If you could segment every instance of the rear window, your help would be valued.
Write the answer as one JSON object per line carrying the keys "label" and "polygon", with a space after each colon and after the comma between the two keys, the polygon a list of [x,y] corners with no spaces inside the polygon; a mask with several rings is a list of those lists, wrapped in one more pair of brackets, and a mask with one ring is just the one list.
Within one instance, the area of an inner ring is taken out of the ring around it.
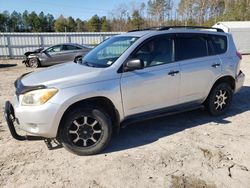
{"label": "rear window", "polygon": [[213,48],[213,54],[216,55],[225,53],[227,50],[227,37],[225,36],[214,35],[209,37],[211,41]]}
{"label": "rear window", "polygon": [[190,36],[192,37],[178,37],[179,43],[179,55],[178,60],[182,60],[189,59],[197,58],[201,57],[208,56],[208,48],[206,39],[205,39],[202,37]]}

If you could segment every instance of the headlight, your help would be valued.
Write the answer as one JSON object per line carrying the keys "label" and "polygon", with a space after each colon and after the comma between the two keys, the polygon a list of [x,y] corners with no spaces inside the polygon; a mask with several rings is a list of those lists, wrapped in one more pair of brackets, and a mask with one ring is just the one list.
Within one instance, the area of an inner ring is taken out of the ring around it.
{"label": "headlight", "polygon": [[25,106],[32,106],[41,105],[45,103],[51,98],[58,92],[58,89],[54,88],[50,88],[46,89],[41,89],[28,92],[25,94],[23,96],[21,100],[22,101],[21,104]]}

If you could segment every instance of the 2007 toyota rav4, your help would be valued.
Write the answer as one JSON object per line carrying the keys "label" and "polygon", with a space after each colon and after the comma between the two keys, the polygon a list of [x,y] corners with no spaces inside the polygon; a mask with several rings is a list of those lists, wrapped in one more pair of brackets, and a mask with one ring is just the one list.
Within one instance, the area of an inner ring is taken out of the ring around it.
{"label": "2007 toyota rav4", "polygon": [[[188,110],[204,106],[210,114],[217,116],[226,112],[229,108],[234,94],[242,87],[245,75],[240,71],[241,55],[237,52],[231,35],[217,29],[194,27],[159,27],[159,28],[130,32],[110,38],[97,46],[84,57],[81,63],[76,64],[72,63],[56,66],[29,74],[24,75],[15,82],[16,92],[13,106],[7,101],[5,107],[5,116],[12,136],[19,140],[46,139],[48,147],[50,140],[55,139],[71,152],[80,155],[86,155],[95,154],[103,150],[109,142],[112,134],[121,126],[133,122]],[[16,132],[14,123],[22,129],[34,136],[21,136]]]}

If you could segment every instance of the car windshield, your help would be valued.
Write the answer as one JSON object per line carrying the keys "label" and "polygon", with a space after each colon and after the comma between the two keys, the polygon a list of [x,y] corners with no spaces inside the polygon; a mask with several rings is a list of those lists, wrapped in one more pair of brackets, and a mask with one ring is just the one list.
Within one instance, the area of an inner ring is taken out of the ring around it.
{"label": "car windshield", "polygon": [[82,63],[88,66],[97,67],[107,67],[113,64],[138,38],[137,37],[125,36],[119,36],[117,37],[113,37],[108,39],[97,46],[92,50],[83,58]]}

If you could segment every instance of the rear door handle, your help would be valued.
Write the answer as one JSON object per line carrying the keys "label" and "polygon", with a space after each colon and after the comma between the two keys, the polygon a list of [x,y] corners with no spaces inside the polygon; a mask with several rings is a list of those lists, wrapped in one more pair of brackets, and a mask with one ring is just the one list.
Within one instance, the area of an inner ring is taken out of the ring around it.
{"label": "rear door handle", "polygon": [[173,76],[174,76],[178,74],[180,72],[178,71],[171,71],[167,74]]}
{"label": "rear door handle", "polygon": [[211,66],[215,68],[216,68],[220,66],[222,64],[218,63],[216,63]]}

